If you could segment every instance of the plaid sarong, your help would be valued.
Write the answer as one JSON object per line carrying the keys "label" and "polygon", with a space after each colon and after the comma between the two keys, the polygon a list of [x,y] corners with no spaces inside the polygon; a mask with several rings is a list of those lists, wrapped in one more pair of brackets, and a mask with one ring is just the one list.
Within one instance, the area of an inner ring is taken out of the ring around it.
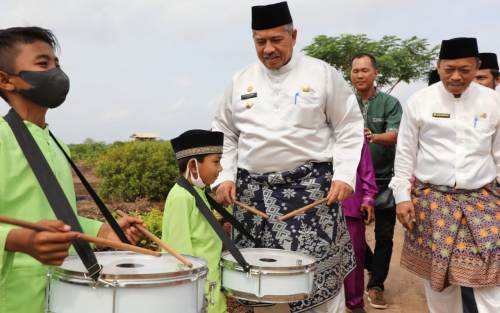
{"label": "plaid sarong", "polygon": [[451,284],[472,287],[483,287],[500,285],[500,189],[492,183],[482,188],[474,190],[465,190],[449,187],[426,184],[416,181],[412,199],[416,212],[416,227],[410,232],[406,233],[401,262],[403,267],[421,277],[430,281],[432,288],[439,292]]}
{"label": "plaid sarong", "polygon": [[[337,204],[331,206],[321,205],[304,213],[284,221],[278,221],[277,218],[294,210],[326,196],[331,185],[332,175],[332,163],[309,163],[291,171],[263,174],[251,174],[243,169],[238,169],[237,180],[237,196],[239,200],[268,214],[272,220],[267,221],[237,206],[235,208],[234,215],[254,237],[261,239],[262,247],[282,249],[301,252],[315,257],[318,264],[315,275],[313,295],[309,299],[289,304],[293,312],[301,312],[321,304],[335,297],[339,292],[345,277],[355,266],[353,250],[342,211]],[[239,247],[253,247],[253,243],[235,230],[232,236]]]}

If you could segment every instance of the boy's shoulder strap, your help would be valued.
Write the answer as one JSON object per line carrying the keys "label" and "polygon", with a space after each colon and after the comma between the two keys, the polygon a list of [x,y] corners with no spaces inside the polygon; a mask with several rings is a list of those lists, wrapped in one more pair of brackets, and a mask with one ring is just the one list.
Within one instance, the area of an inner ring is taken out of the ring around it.
{"label": "boy's shoulder strap", "polygon": [[250,265],[246,261],[241,253],[234,243],[225,232],[221,225],[218,222],[210,209],[200,195],[194,188],[183,176],[178,178],[177,183],[178,184],[189,192],[195,199],[197,207],[204,216],[223,243],[228,249],[231,254],[246,273],[250,271]]}
{"label": "boy's shoulder strap", "polygon": [[79,169],[64,149],[52,132],[50,132],[50,135],[58,147],[64,155],[66,159],[71,166],[90,195],[98,207],[100,211],[106,220],[120,240],[125,243],[130,244],[130,242],[127,238],[125,234],[112,215],[110,211],[87,180]]}
{"label": "boy's shoulder strap", "polygon": [[[82,232],[81,226],[61,186],[33,137],[24,123],[15,110],[11,109],[5,117],[5,119],[11,128],[21,149],[44,193],[57,218],[61,220],[75,231]],[[80,240],[74,240],[73,244],[77,252],[88,271],[90,277],[97,281],[102,268],[99,264],[88,242]]]}
{"label": "boy's shoulder strap", "polygon": [[242,223],[241,223],[229,212],[206,192],[205,194],[209,203],[213,209],[219,213],[224,219],[232,225],[240,232],[246,237],[253,242],[257,246],[255,247],[260,247],[261,245],[261,241],[252,236],[244,227]]}

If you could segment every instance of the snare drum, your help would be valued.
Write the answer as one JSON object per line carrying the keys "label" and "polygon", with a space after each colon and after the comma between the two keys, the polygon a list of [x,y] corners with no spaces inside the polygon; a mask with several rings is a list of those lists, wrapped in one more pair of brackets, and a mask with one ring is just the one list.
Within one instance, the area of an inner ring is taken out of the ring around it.
{"label": "snare drum", "polygon": [[98,261],[103,267],[100,279],[97,284],[86,275],[87,271],[78,256],[71,256],[66,259],[61,267],[50,269],[48,276],[46,308],[46,313],[136,313],[141,312],[156,313],[175,312],[196,313],[205,312],[204,289],[205,280],[207,275],[207,262],[199,258],[186,256],[193,264],[193,268],[189,268],[180,263],[171,255],[164,253],[159,257],[143,255],[127,252],[97,252],[96,256]]}
{"label": "snare drum", "polygon": [[289,251],[275,249],[257,248],[248,248],[239,250],[251,267],[251,271],[247,274],[228,251],[222,254],[221,266],[222,268],[222,285],[228,296],[244,300],[260,302],[275,303],[286,303],[303,300],[307,299],[312,292],[313,286],[313,281],[316,263],[314,258],[300,253]]}

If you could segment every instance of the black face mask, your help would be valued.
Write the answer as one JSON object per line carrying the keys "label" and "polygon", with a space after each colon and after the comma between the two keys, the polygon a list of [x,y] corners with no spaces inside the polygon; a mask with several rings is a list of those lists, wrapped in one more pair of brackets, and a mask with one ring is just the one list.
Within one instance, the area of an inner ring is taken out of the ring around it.
{"label": "black face mask", "polygon": [[59,106],[64,102],[69,91],[70,83],[68,76],[64,73],[60,67],[56,67],[52,69],[44,71],[23,71],[19,72],[18,76],[31,85],[30,89],[19,90],[19,94],[25,98],[41,106],[49,108],[55,108]]}

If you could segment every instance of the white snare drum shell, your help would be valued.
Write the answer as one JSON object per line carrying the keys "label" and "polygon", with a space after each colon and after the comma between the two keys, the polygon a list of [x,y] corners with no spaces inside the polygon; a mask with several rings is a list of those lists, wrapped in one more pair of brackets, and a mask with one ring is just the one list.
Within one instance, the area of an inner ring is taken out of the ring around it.
{"label": "white snare drum shell", "polygon": [[314,258],[300,253],[275,249],[253,248],[249,248],[240,250],[247,262],[253,267],[249,274],[244,272],[231,255],[227,252],[223,253],[221,262],[222,270],[222,285],[228,295],[240,299],[259,302],[280,303],[287,303],[307,299],[312,292],[314,275],[316,263]]}
{"label": "white snare drum shell", "polygon": [[51,270],[48,277],[46,313],[126,313],[149,312],[153,313],[176,312],[197,313],[204,312],[204,286],[207,273],[207,263],[203,259],[186,256],[193,264],[193,268],[188,268],[181,264],[169,254],[164,253],[159,257],[149,256],[126,252],[97,252],[96,256],[103,269],[101,273],[102,280],[96,287],[92,287],[93,281],[85,276],[86,271],[78,256],[71,256],[67,258],[62,266]]}

